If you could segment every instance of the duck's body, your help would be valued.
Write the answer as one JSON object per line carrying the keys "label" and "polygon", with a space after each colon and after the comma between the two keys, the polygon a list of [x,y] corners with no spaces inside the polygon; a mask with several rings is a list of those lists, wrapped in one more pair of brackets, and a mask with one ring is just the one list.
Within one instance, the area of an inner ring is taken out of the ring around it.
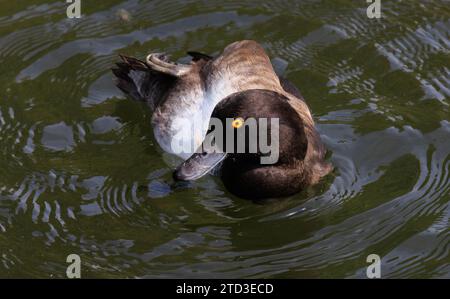
{"label": "duck's body", "polygon": [[[288,106],[295,112],[302,125],[302,132],[305,138],[305,146],[301,166],[304,177],[301,180],[302,184],[314,184],[331,170],[330,166],[322,161],[326,151],[314,126],[314,122],[309,109],[296,88],[289,82],[277,76],[267,55],[262,47],[256,42],[247,40],[234,43],[226,47],[222,54],[215,58],[199,53],[192,53],[193,58],[190,65],[181,65],[170,63],[165,55],[157,54],[150,54],[145,62],[132,58],[122,56],[123,62],[118,64],[118,69],[113,70],[117,78],[118,87],[135,98],[145,100],[153,110],[152,122],[155,138],[163,150],[177,155],[184,159],[189,158],[201,145],[208,130],[210,118],[216,106],[223,100],[237,94],[251,90],[261,90],[247,95],[252,98],[253,104],[257,103],[257,95],[270,92],[283,98]],[[284,173],[294,170],[298,172],[297,168],[287,167]],[[249,177],[254,178],[261,174],[259,170],[255,170],[255,174]],[[228,164],[224,163],[224,167],[232,167]],[[299,178],[296,174],[295,179]]]}

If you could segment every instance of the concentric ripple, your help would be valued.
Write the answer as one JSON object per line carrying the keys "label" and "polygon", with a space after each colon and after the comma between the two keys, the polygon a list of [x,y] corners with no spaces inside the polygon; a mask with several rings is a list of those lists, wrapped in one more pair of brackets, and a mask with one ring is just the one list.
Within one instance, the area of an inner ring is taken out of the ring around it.
{"label": "concentric ripple", "polygon": [[[450,7],[447,1],[382,1],[382,19],[367,19],[365,1],[244,1],[154,1],[118,0],[84,2],[82,19],[66,19],[64,1],[25,0],[18,3],[5,1],[0,4],[0,61],[2,68],[0,99],[0,277],[65,277],[67,254],[75,253],[81,255],[84,277],[180,277],[235,278],[366,277],[367,255],[378,254],[382,259],[382,278],[449,278],[450,216]],[[189,184],[175,183],[171,171],[181,161],[160,151],[153,137],[150,112],[145,105],[129,100],[114,86],[110,70],[120,53],[141,57],[150,52],[166,52],[183,61],[188,50],[217,53],[229,43],[242,39],[256,39],[266,48],[276,69],[299,87],[312,110],[336,171],[317,185],[289,198],[256,203],[233,197],[216,177],[207,177]]]}

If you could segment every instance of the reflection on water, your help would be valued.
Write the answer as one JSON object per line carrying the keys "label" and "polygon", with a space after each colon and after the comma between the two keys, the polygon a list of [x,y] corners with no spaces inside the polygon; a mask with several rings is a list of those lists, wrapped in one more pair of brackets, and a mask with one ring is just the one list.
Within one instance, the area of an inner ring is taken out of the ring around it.
{"label": "reflection on water", "polygon": [[[65,4],[61,1],[28,1],[0,3],[0,61],[2,65],[0,100],[0,277],[65,277],[67,254],[75,253],[81,255],[84,277],[365,277],[366,256],[374,252],[382,257],[382,277],[449,277],[450,159],[450,9],[446,1],[435,1],[430,5],[414,1],[383,1],[383,19],[373,21],[365,16],[365,1],[245,1],[123,1],[113,0],[84,3],[82,19],[70,20],[65,17]],[[228,193],[217,178],[207,177],[190,184],[175,183],[170,176],[178,158],[162,153],[154,141],[150,121],[151,115],[144,105],[126,99],[113,85],[110,70],[119,52],[142,57],[149,52],[167,51],[183,61],[186,50],[200,50],[214,54],[231,42],[239,39],[255,39],[262,43],[272,58],[276,69],[299,86],[314,114],[336,170],[319,185],[286,199],[257,204],[234,197]]]}

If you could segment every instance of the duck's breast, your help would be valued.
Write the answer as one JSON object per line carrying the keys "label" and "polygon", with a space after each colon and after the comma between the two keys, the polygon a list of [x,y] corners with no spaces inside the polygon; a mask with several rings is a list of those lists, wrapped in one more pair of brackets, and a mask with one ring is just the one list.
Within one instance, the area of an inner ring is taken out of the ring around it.
{"label": "duck's breast", "polygon": [[205,93],[198,69],[194,68],[190,73],[177,79],[176,83],[172,89],[168,94],[166,99],[155,111],[153,115],[152,121],[155,137],[160,146],[166,151],[177,155],[183,158],[189,157],[197,148],[202,142],[208,126],[210,116],[214,107],[210,107],[206,98]]}

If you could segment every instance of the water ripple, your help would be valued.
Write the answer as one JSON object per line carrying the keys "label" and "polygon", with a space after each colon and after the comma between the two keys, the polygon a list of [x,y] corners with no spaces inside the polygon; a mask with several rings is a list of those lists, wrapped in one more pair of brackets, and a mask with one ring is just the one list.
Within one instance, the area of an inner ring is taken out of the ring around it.
{"label": "water ripple", "polygon": [[[449,104],[450,94],[450,10],[446,1],[383,1],[382,20],[367,19],[365,2],[342,1],[325,5],[320,1],[214,1],[109,1],[87,4],[82,19],[70,20],[65,17],[65,3],[36,4],[29,0],[15,6],[6,6],[0,20],[0,59],[4,68],[0,82],[3,92],[0,96],[0,277],[65,277],[67,252],[82,255],[85,277],[175,277],[234,278],[365,277],[367,255],[375,253],[382,257],[382,275],[386,278],[409,278],[448,277],[449,236],[450,142]],[[321,136],[328,148],[335,171],[321,183],[289,198],[255,204],[230,195],[217,177],[209,176],[188,184],[175,183],[170,175],[178,159],[160,151],[153,137],[150,113],[143,104],[128,100],[113,84],[110,69],[120,52],[144,58],[149,51],[164,51],[174,54],[175,59],[186,60],[186,50],[197,50],[217,54],[227,44],[238,39],[257,39],[267,49],[278,72],[298,85],[314,113]]]}

